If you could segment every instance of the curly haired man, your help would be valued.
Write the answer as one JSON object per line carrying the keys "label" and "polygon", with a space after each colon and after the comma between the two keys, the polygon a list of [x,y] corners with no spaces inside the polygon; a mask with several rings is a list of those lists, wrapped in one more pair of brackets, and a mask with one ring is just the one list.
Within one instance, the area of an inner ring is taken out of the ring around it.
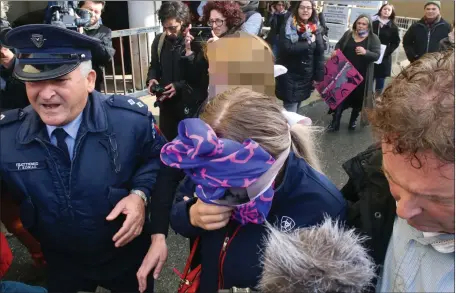
{"label": "curly haired man", "polygon": [[455,198],[454,185],[455,140],[454,53],[450,52],[428,54],[413,63],[394,79],[377,101],[375,109],[369,114],[374,134],[379,138],[379,143],[342,165],[351,178],[341,191],[350,204],[348,223],[356,227],[370,238],[366,243],[375,261],[379,267],[379,277],[376,288],[377,292],[454,292],[454,227]]}

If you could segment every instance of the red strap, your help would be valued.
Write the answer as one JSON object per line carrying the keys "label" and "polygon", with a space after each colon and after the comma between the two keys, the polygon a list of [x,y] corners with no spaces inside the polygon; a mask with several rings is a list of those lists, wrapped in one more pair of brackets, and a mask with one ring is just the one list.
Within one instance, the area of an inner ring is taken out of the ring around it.
{"label": "red strap", "polygon": [[187,262],[183,273],[185,277],[188,273],[194,256],[200,240],[200,236],[198,236],[195,240],[195,241],[192,247],[191,252],[187,260]]}

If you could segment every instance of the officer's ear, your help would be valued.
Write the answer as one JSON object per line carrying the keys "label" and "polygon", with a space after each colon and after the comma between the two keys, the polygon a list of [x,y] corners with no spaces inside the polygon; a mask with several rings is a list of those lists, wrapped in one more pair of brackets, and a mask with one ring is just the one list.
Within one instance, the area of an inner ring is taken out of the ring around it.
{"label": "officer's ear", "polygon": [[96,76],[96,72],[92,69],[87,75],[86,80],[87,78],[87,89],[89,93],[93,92],[95,88]]}

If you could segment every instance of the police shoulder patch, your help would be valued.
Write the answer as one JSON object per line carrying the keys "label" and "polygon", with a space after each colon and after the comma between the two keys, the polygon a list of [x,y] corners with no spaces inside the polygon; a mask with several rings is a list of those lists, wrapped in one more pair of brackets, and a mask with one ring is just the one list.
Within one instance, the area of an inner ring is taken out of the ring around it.
{"label": "police shoulder patch", "polygon": [[22,109],[12,109],[14,110],[9,110],[4,112],[0,112],[0,126],[1,126],[13,123],[17,121],[20,121],[24,119],[26,115],[26,111],[25,113]]}
{"label": "police shoulder patch", "polygon": [[121,108],[125,109],[139,113],[143,115],[147,115],[149,111],[148,110],[148,106],[140,100],[136,98],[125,96],[116,95],[112,95],[106,99],[106,103],[112,107]]}

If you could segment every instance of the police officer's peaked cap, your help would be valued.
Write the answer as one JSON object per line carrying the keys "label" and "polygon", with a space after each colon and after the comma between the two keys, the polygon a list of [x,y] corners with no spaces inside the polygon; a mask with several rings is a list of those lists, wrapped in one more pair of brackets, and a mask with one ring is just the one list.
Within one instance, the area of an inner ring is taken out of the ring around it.
{"label": "police officer's peaked cap", "polygon": [[8,45],[16,49],[17,59],[14,70],[14,76],[23,81],[38,81],[54,79],[67,74],[75,70],[81,62],[91,60],[92,56],[91,51],[101,44],[100,40],[81,34],[79,32],[53,25],[39,24],[21,26],[13,29],[6,34],[6,40]]}

